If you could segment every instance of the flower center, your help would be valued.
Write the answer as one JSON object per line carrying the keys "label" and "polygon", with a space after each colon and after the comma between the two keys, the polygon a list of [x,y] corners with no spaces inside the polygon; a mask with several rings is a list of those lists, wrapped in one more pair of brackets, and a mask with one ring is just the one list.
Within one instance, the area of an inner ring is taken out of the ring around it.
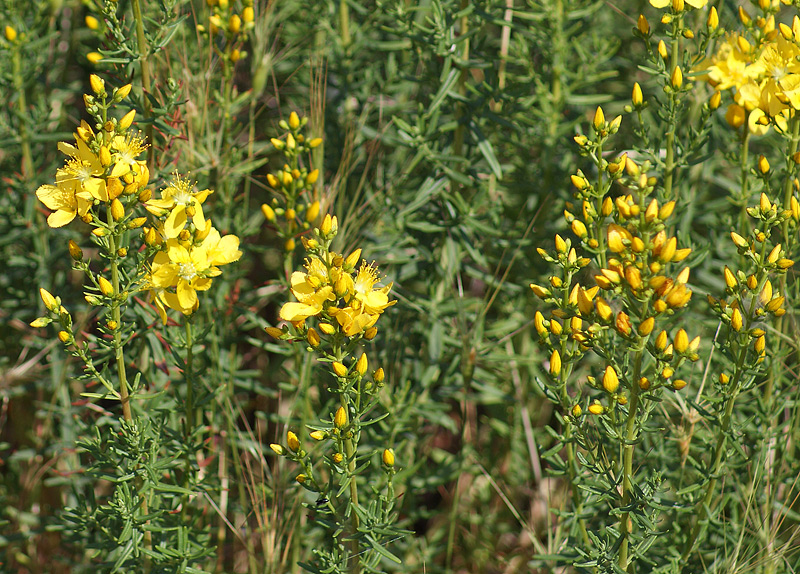
{"label": "flower center", "polygon": [[195,267],[193,263],[180,263],[179,268],[178,274],[184,281],[190,282],[197,276],[197,272]]}

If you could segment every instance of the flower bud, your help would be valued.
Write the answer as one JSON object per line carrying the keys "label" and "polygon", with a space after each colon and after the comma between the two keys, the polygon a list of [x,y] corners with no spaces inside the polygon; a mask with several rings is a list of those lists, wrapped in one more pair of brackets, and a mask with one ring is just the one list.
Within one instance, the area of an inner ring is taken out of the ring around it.
{"label": "flower bud", "polygon": [[315,440],[318,441],[324,440],[326,437],[326,433],[322,431],[318,430],[310,433],[310,437]]}
{"label": "flower bud", "polygon": [[715,6],[714,8],[713,5],[709,12],[707,20],[707,27],[711,30],[716,30],[719,24],[719,20],[718,13]]}
{"label": "flower bud", "polygon": [[6,25],[4,30],[4,34],[5,36],[8,41],[13,43],[16,39],[17,38],[17,34],[16,30],[12,27],[8,25]]}
{"label": "flower bud", "polygon": [[112,284],[106,278],[102,276],[98,278],[98,285],[101,292],[104,296],[109,297],[113,295],[114,291]]}
{"label": "flower bud", "polygon": [[267,334],[274,338],[279,339],[283,336],[284,332],[282,330],[275,327],[266,327],[265,330]]}
{"label": "flower bud", "polygon": [[667,60],[669,56],[669,54],[666,45],[663,40],[660,40],[657,46],[657,50],[659,55],[663,60]]}
{"label": "flower bud", "polygon": [[72,340],[72,337],[69,332],[62,330],[58,332],[58,338],[62,343],[67,344]]}
{"label": "flower bud", "polygon": [[676,66],[673,71],[671,77],[670,82],[674,90],[678,90],[682,87],[683,83],[683,77],[682,72],[680,66]]}
{"label": "flower bud", "polygon": [[346,366],[340,362],[337,361],[332,364],[332,367],[336,375],[343,378],[347,376],[348,371]]}
{"label": "flower bud", "polygon": [[614,368],[609,365],[605,369],[602,381],[603,387],[607,392],[613,394],[618,389],[619,385],[619,381],[618,376]]}
{"label": "flower bud", "polygon": [[639,32],[644,36],[649,36],[650,32],[650,26],[648,21],[644,15],[640,14],[637,21],[637,27]]}
{"label": "flower bud", "polygon": [[600,131],[604,127],[605,121],[604,113],[602,107],[598,106],[595,113],[593,120],[593,126],[596,131]]}
{"label": "flower bud", "polygon": [[576,404],[572,407],[571,412],[573,417],[577,418],[581,416],[582,414],[582,409],[580,405]]}
{"label": "flower bud", "polygon": [[738,332],[742,330],[743,324],[743,318],[741,313],[738,308],[734,308],[731,317],[731,326],[734,330]]}
{"label": "flower bud", "polygon": [[550,374],[557,378],[561,371],[561,358],[558,350],[554,350],[550,358]]}
{"label": "flower bud", "polygon": [[602,414],[604,412],[604,408],[599,402],[595,402],[588,407],[588,409],[591,414],[598,415]]}
{"label": "flower bud", "polygon": [[309,329],[306,335],[306,339],[310,346],[315,348],[319,346],[320,342],[321,342],[319,334],[317,332],[314,328],[309,328]]}
{"label": "flower bud", "polygon": [[132,124],[135,118],[136,113],[135,110],[131,110],[124,115],[118,123],[117,127],[119,131],[124,131],[128,129]]}
{"label": "flower bud", "polygon": [[395,464],[395,456],[392,449],[384,449],[382,456],[382,460],[384,465],[388,467],[393,467]]}
{"label": "flower bud", "polygon": [[643,103],[643,94],[640,85],[637,81],[633,86],[632,96],[631,100],[634,107],[640,107]]}
{"label": "flower bud", "polygon": [[648,336],[652,331],[654,327],[655,319],[654,317],[650,317],[641,322],[638,328],[638,333],[642,336]]}
{"label": "flower bud", "polygon": [[70,255],[74,261],[81,261],[83,257],[83,253],[82,250],[74,240],[70,239],[68,243],[68,248]]}
{"label": "flower bud", "polygon": [[340,430],[346,426],[348,421],[348,417],[346,409],[344,407],[340,406],[337,410],[334,417],[334,423],[337,429],[341,429]]}
{"label": "flower bud", "polygon": [[674,349],[679,353],[683,353],[687,350],[689,343],[688,335],[684,329],[680,329],[677,333],[674,340]]}
{"label": "flower bud", "polygon": [[104,80],[95,74],[91,74],[89,79],[91,88],[94,93],[99,96],[105,92],[105,87]]}
{"label": "flower bud", "polygon": [[110,208],[110,212],[114,221],[118,221],[124,218],[125,214],[125,211],[123,206],[119,199],[114,199],[111,204]]}
{"label": "flower bud", "polygon": [[287,435],[287,445],[292,452],[298,452],[300,447],[300,443],[298,438],[294,432],[288,430]]}
{"label": "flower bud", "polygon": [[270,444],[270,448],[277,454],[279,455],[283,455],[284,454],[284,450],[282,446],[278,444]]}
{"label": "flower bud", "polygon": [[363,377],[366,373],[368,368],[368,359],[366,353],[362,353],[357,361],[356,366],[356,370],[359,375]]}
{"label": "flower bud", "polygon": [[681,379],[677,379],[672,382],[672,388],[677,391],[682,389],[687,386],[687,382],[685,380]]}

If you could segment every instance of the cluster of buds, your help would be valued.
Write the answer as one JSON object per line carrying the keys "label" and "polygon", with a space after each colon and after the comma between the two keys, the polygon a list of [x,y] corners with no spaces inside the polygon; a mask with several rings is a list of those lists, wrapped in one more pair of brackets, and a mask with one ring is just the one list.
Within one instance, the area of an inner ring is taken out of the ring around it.
{"label": "cluster of buds", "polygon": [[273,138],[271,142],[275,149],[284,153],[285,164],[278,170],[267,174],[267,182],[276,195],[271,202],[262,204],[261,209],[266,220],[277,229],[279,235],[284,241],[284,246],[287,253],[292,253],[296,246],[295,236],[299,233],[304,232],[317,223],[321,213],[320,202],[316,199],[315,186],[319,178],[319,170],[305,168],[302,161],[303,156],[322,143],[322,138],[306,140],[303,130],[309,121],[307,117],[301,117],[295,112],[291,112],[288,121],[282,119],[278,125],[287,132],[284,139]]}
{"label": "cluster of buds", "polygon": [[741,348],[752,348],[756,355],[756,362],[760,364],[766,357],[766,332],[764,326],[766,319],[782,317],[786,313],[784,296],[773,286],[773,279],[786,273],[795,262],[786,257],[781,244],[772,245],[769,240],[773,229],[780,227],[789,220],[797,222],[798,202],[792,197],[792,210],[781,210],[763,192],[760,197],[759,205],[748,208],[746,212],[760,223],[747,238],[735,232],[731,232],[731,239],[738,251],[749,263],[749,270],[734,270],[724,266],[725,297],[718,299],[708,295],[709,303],[722,322],[729,327],[729,337],[735,346]]}
{"label": "cluster of buds", "polygon": [[[611,126],[603,118],[602,110],[598,110],[592,125],[593,136],[575,136],[585,155],[593,157],[600,175],[594,184],[580,171],[572,177],[577,204],[568,204],[564,213],[565,219],[584,251],[593,254],[593,258],[579,257],[571,239],[556,235],[554,253],[538,248],[539,255],[561,270],[549,278],[549,285],[530,284],[534,294],[553,308],[548,318],[540,311],[535,312],[534,323],[540,342],[549,352],[549,376],[554,390],[563,387],[575,364],[587,351],[592,350],[606,361],[602,376],[588,376],[588,385],[602,391],[612,404],[627,404],[626,392],[636,385],[636,391],[652,392],[661,387],[679,390],[687,384],[674,376],[683,361],[697,361],[700,337],[690,338],[684,329],[678,329],[670,343],[666,328],[657,328],[690,302],[692,291],[688,286],[690,271],[686,266],[673,275],[671,269],[691,255],[691,249],[679,247],[677,238],[668,234],[667,223],[675,208],[675,201],[662,203],[651,197],[657,184],[656,178],[648,176],[649,163],[638,164],[625,154],[607,162],[600,152],[605,138],[619,127],[618,121]],[[622,355],[647,351],[652,356],[641,372],[627,374]],[[588,406],[588,412],[599,415],[607,410],[599,399]],[[597,266],[591,276],[594,284],[585,284],[586,273],[577,273],[593,263]],[[614,182],[624,186],[626,192],[615,197],[610,194]],[[572,404],[572,417],[581,416],[585,408]],[[559,393],[562,401],[572,401],[566,393]]]}
{"label": "cluster of buds", "polygon": [[[235,3],[228,0],[206,0],[211,12],[208,21],[208,27],[201,25],[196,26],[199,32],[208,32],[218,54],[225,60],[235,63],[247,55],[247,54],[239,49],[247,39],[247,34],[254,26],[255,13],[252,0],[243,0],[241,7],[237,13]],[[221,48],[217,44],[216,39],[221,39]]]}

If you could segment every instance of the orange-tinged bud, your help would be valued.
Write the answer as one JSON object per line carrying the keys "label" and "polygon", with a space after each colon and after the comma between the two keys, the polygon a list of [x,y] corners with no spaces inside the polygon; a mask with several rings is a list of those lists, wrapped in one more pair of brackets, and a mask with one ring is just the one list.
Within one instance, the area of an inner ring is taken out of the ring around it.
{"label": "orange-tinged bud", "polygon": [[287,445],[292,452],[298,452],[300,447],[300,443],[298,438],[294,432],[288,430],[287,435]]}
{"label": "orange-tinged bud", "polygon": [[68,243],[68,248],[71,258],[75,261],[81,261],[83,257],[83,253],[82,250],[74,240],[70,239]]}
{"label": "orange-tinged bud", "polygon": [[650,27],[649,23],[644,15],[640,14],[637,21],[637,27],[640,33],[644,36],[649,36],[650,32]]}
{"label": "orange-tinged bud", "polygon": [[650,380],[645,377],[641,377],[638,382],[639,388],[644,391],[646,391],[650,389]]}
{"label": "orange-tinged bud", "polygon": [[69,332],[62,330],[58,332],[58,338],[62,343],[67,344],[71,342],[72,338],[72,337]]}
{"label": "orange-tinged bud", "polygon": [[602,381],[603,387],[608,393],[612,393],[616,392],[619,386],[619,381],[617,373],[613,367],[609,365],[605,370]]}
{"label": "orange-tinged bud", "polygon": [[340,430],[346,426],[348,421],[348,416],[347,412],[344,407],[340,406],[337,410],[334,417],[334,423],[337,429],[341,429]]}
{"label": "orange-tinged bud", "polygon": [[296,476],[295,479],[299,484],[303,484],[309,479],[306,475],[301,473]]}
{"label": "orange-tinged bud", "polygon": [[628,336],[631,332],[632,327],[629,316],[625,313],[621,311],[617,315],[615,321],[615,326],[617,331],[624,336]]}
{"label": "orange-tinged bud", "polygon": [[382,384],[385,379],[385,373],[383,368],[382,367],[377,369],[377,370],[373,372],[372,377],[374,382],[380,384],[381,382]]}
{"label": "orange-tinged bud", "polygon": [[625,267],[625,277],[626,281],[634,291],[639,290],[642,285],[641,276],[639,271],[636,267],[632,266]]}
{"label": "orange-tinged bud", "polygon": [[554,350],[551,356],[550,361],[550,367],[549,371],[555,378],[559,375],[561,371],[561,358],[558,350]]}
{"label": "orange-tinged bud", "polygon": [[660,251],[658,255],[658,259],[663,262],[666,263],[671,261],[675,253],[677,246],[677,237],[670,237],[666,242]]}

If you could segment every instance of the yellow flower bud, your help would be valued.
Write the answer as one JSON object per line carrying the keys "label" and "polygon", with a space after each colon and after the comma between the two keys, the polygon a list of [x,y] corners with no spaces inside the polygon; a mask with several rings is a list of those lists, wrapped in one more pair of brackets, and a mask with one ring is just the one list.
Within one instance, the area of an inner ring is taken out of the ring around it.
{"label": "yellow flower bud", "polygon": [[294,432],[288,430],[287,435],[287,445],[292,452],[297,452],[300,447],[300,443],[298,438]]}
{"label": "yellow flower bud", "polygon": [[348,421],[348,416],[347,412],[345,408],[340,406],[337,410],[334,417],[334,423],[336,427],[340,430],[346,426]]}
{"label": "yellow flower bud", "polygon": [[124,208],[122,204],[118,199],[114,199],[111,204],[110,208],[110,212],[114,220],[118,221],[125,217],[125,212]]}
{"label": "yellow flower bud", "polygon": [[[763,174],[767,174],[770,169],[770,165],[767,159],[764,155],[760,155],[758,159],[758,165],[759,171]],[[763,194],[762,192],[762,196],[767,197]],[[769,210],[768,208],[765,212]]]}
{"label": "yellow flower bud", "polygon": [[334,463],[339,464],[344,460],[343,454],[338,452],[333,454],[332,459]]}
{"label": "yellow flower bud", "polygon": [[598,415],[602,414],[604,412],[604,408],[600,403],[596,402],[595,402],[588,407],[588,409],[591,414]]}
{"label": "yellow flower bud", "polygon": [[659,55],[663,60],[667,60],[669,56],[669,54],[666,45],[663,40],[660,40],[657,46],[657,50],[659,54]]}
{"label": "yellow flower bud", "polygon": [[382,454],[382,458],[383,464],[389,467],[393,467],[395,464],[395,456],[392,449],[384,449]]}
{"label": "yellow flower bud", "polygon": [[650,34],[650,27],[649,23],[644,15],[640,14],[637,21],[637,27],[639,31],[642,35],[647,36]]}
{"label": "yellow flower bud", "polygon": [[289,122],[288,122],[291,129],[295,130],[296,129],[300,126],[300,120],[298,114],[294,111],[293,110],[290,114],[289,118]]}
{"label": "yellow flower bud", "polygon": [[87,59],[90,63],[95,64],[99,63],[103,58],[102,54],[98,52],[89,52],[86,57]]}
{"label": "yellow flower bud", "polygon": [[719,19],[716,7],[712,7],[709,12],[707,20],[707,25],[709,29],[714,30],[718,27],[719,23]]}
{"label": "yellow flower bud", "polygon": [[771,264],[775,264],[780,257],[781,248],[781,244],[777,244],[770,252],[767,257],[767,262]]}
{"label": "yellow flower bud", "polygon": [[754,346],[756,352],[761,353],[765,350],[765,335],[762,335],[757,338],[756,339]]}
{"label": "yellow flower bud", "polygon": [[560,374],[561,368],[561,358],[558,350],[554,350],[551,356],[550,361],[550,374],[556,377]]}
{"label": "yellow flower bud", "polygon": [[282,446],[278,444],[270,444],[270,448],[277,454],[279,455],[283,455],[284,454],[284,450]]}
{"label": "yellow flower bud", "polygon": [[112,284],[106,278],[102,276],[98,278],[98,285],[100,290],[102,294],[108,297],[112,296],[114,294],[114,290]]}
{"label": "yellow flower bud", "polygon": [[338,222],[336,216],[331,217],[331,214],[326,214],[319,229],[321,235],[324,236],[335,235],[338,230]]}
{"label": "yellow flower bud", "polygon": [[118,123],[118,129],[121,131],[127,130],[132,124],[136,114],[135,110],[130,110]]}
{"label": "yellow flower bud", "polygon": [[229,18],[227,27],[229,33],[233,35],[238,34],[241,27],[241,19],[239,15],[234,14]]}
{"label": "yellow flower bud", "polygon": [[654,327],[655,321],[655,317],[650,317],[641,322],[638,328],[638,333],[642,336],[648,336],[652,331]]}
{"label": "yellow flower bud", "polygon": [[687,386],[687,382],[685,380],[681,379],[677,379],[672,382],[672,388],[677,391],[682,389]]}
{"label": "yellow flower bud", "polygon": [[677,90],[681,88],[683,84],[683,77],[682,72],[680,66],[676,66],[673,71],[671,77],[670,82],[673,88]]}
{"label": "yellow flower bud", "polygon": [[667,342],[667,335],[666,331],[662,330],[656,338],[655,343],[655,347],[657,351],[662,352],[666,348]]}
{"label": "yellow flower bud", "polygon": [[382,367],[374,371],[372,375],[372,378],[374,382],[380,384],[384,382],[385,378],[385,373],[383,368]]}
{"label": "yellow flower bud", "polygon": [[736,332],[741,331],[743,324],[743,318],[741,313],[738,308],[734,308],[731,317],[731,326]]}
{"label": "yellow flower bud", "polygon": [[587,229],[584,223],[577,219],[574,219],[571,224],[571,228],[573,232],[578,238],[584,238],[587,234]]}
{"label": "yellow flower bud", "polygon": [[91,88],[94,93],[98,95],[105,93],[105,87],[104,80],[95,74],[91,74],[89,79]]}
{"label": "yellow flower bud", "polygon": [[247,6],[249,7],[245,7],[242,13],[242,19],[245,24],[251,24],[254,20],[254,10],[252,6]]}
{"label": "yellow flower bud", "polygon": [[326,434],[322,431],[317,430],[310,433],[310,437],[315,440],[318,441],[324,440],[326,438]]}
{"label": "yellow flower bud", "polygon": [[8,41],[13,43],[16,39],[17,38],[17,34],[16,30],[12,27],[8,25],[6,25],[4,30],[4,34],[5,36]]}
{"label": "yellow flower bud", "polygon": [[70,255],[74,261],[81,261],[83,257],[83,253],[82,250],[74,240],[70,239],[68,243],[68,248]]}
{"label": "yellow flower bud", "polygon": [[640,389],[645,391],[649,390],[650,386],[650,381],[645,377],[641,377],[638,382],[638,385]]}
{"label": "yellow flower bud", "polygon": [[356,370],[359,375],[363,377],[366,373],[368,368],[368,359],[366,353],[362,353],[357,361],[356,366]]}
{"label": "yellow flower bud", "polygon": [[727,374],[723,373],[721,373],[718,379],[720,384],[725,385],[727,385],[730,379],[730,378]]}
{"label": "yellow flower bud", "polygon": [[596,309],[599,316],[605,321],[609,321],[612,317],[613,313],[612,309],[606,300],[602,298],[598,298],[596,302]]}
{"label": "yellow flower bud", "polygon": [[301,473],[296,476],[295,479],[299,484],[303,484],[309,479],[306,475]]}
{"label": "yellow flower bud", "polygon": [[289,238],[289,239],[285,241],[284,246],[285,251],[288,252],[292,252],[294,251],[296,247],[296,243],[294,239],[293,238]]}
{"label": "yellow flower bud", "polygon": [[726,265],[724,268],[724,277],[726,285],[729,289],[734,289],[738,286],[738,282],[733,272]]}
{"label": "yellow flower bud", "polygon": [[604,127],[605,123],[605,119],[603,109],[599,106],[598,106],[595,113],[593,120],[593,126],[596,131],[600,131]]}
{"label": "yellow flower bud", "polygon": [[319,328],[324,334],[328,335],[332,335],[336,332],[336,328],[332,325],[327,323],[320,323]]}
{"label": "yellow flower bud", "polygon": [[347,376],[347,371],[348,373],[347,367],[340,362],[337,361],[332,364],[332,367],[336,375],[343,378]]}
{"label": "yellow flower bud", "polygon": [[603,387],[608,393],[615,393],[619,386],[619,381],[617,373],[613,367],[609,365],[605,369],[602,381]]}
{"label": "yellow flower bud", "polygon": [[631,332],[632,327],[629,316],[624,312],[619,312],[616,317],[615,324],[616,329],[621,335],[628,336]]}
{"label": "yellow flower bud", "polygon": [[582,414],[582,409],[580,405],[579,404],[575,404],[572,408],[571,410],[573,417],[577,418],[581,416]]}
{"label": "yellow flower bud", "polygon": [[130,93],[132,89],[132,84],[128,83],[118,88],[114,91],[114,101],[119,102],[127,97]]}
{"label": "yellow flower bud", "polygon": [[280,339],[283,335],[284,334],[282,330],[275,327],[266,327],[265,329],[266,333],[270,335],[272,337],[278,339]]}
{"label": "yellow flower bud", "polygon": [[640,84],[636,82],[633,88],[631,100],[634,107],[638,107],[642,105],[643,101],[643,95]]}
{"label": "yellow flower bud", "polygon": [[309,328],[309,329],[306,335],[306,338],[309,344],[313,347],[319,346],[321,340],[319,335],[314,328]]}
{"label": "yellow flower bud", "polygon": [[688,335],[684,329],[680,329],[677,333],[674,340],[674,349],[679,353],[683,353],[687,350],[689,343]]}
{"label": "yellow flower bud", "polygon": [[72,337],[71,336],[67,331],[62,330],[58,332],[58,338],[62,343],[67,344],[71,341]]}
{"label": "yellow flower bud", "polygon": [[275,211],[272,207],[265,203],[261,205],[261,209],[264,216],[267,221],[271,222],[275,221],[276,217]]}

